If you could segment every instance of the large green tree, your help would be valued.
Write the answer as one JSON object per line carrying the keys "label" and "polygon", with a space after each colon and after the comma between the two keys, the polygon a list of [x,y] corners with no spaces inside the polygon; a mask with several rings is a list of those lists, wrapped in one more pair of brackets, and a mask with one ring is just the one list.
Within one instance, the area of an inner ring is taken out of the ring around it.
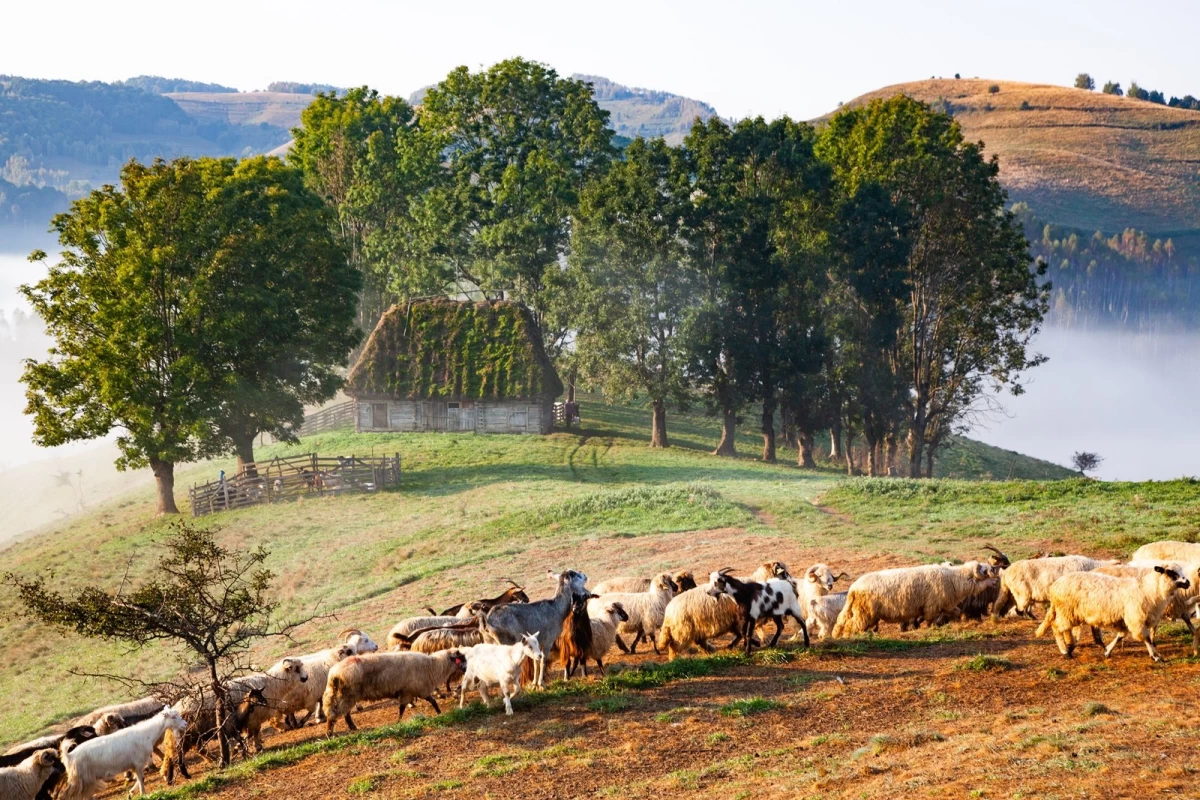
{"label": "large green tree", "polygon": [[398,300],[443,292],[453,277],[445,262],[433,256],[434,244],[446,235],[447,216],[428,195],[444,178],[437,138],[424,133],[413,108],[401,98],[383,96],[363,86],[341,95],[320,93],[301,115],[301,126],[293,130],[295,140],[288,160],[303,170],[307,184],[334,208],[336,229],[349,254],[350,261],[363,275],[363,289],[359,307],[359,325],[365,330],[371,329],[383,312]]}
{"label": "large green tree", "polygon": [[[544,65],[516,57],[477,73],[460,66],[425,94],[420,113],[420,128],[437,139],[446,169],[446,182],[428,196],[429,217],[444,221],[449,235],[439,237],[436,253],[457,273],[493,297],[505,293],[528,304],[542,325],[542,295],[569,244],[569,223],[586,181],[605,172],[614,154],[607,113],[596,104],[589,83],[562,77]],[[555,331],[542,331],[548,344],[556,338]]]}
{"label": "large green tree", "polygon": [[952,427],[944,417],[966,413],[987,389],[1022,391],[1021,373],[1045,360],[1027,348],[1047,309],[1049,285],[1043,282],[1044,263],[1033,267],[1024,235],[1005,206],[1007,197],[998,180],[998,161],[984,157],[981,145],[965,142],[955,120],[901,95],[840,112],[831,121],[822,140],[821,152],[831,163],[839,180],[851,194],[867,183],[878,182],[905,217],[909,250],[904,269],[905,287],[892,371],[904,388],[903,403],[910,476],[919,478],[930,426]]}
{"label": "large green tree", "polygon": [[644,394],[652,405],[651,447],[668,447],[666,404],[686,404],[687,386],[680,332],[688,308],[695,300],[694,272],[687,262],[679,228],[688,188],[678,153],[660,138],[648,141],[638,138],[627,147],[623,159],[585,190],[573,229],[569,291],[574,294],[575,354],[587,376],[600,384],[609,398]]}
{"label": "large green tree", "polygon": [[45,446],[96,438],[118,430],[119,468],[149,466],[156,477],[159,513],[176,513],[173,491],[175,464],[230,451],[233,435],[268,429],[285,435],[306,402],[327,397],[337,386],[329,367],[345,359],[344,348],[355,341],[351,299],[359,284],[332,236],[323,203],[304,188],[297,172],[273,160],[183,159],[146,166],[133,161],[123,169],[121,187],[108,186],[83,198],[52,222],[64,250],[43,281],[21,288],[55,341],[47,360],[26,362],[27,412],[34,417],[34,440]]}

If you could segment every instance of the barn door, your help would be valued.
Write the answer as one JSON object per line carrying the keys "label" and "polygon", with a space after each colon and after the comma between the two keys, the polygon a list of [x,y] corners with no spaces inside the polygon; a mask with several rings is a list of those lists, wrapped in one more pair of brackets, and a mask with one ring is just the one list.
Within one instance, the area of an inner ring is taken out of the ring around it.
{"label": "barn door", "polygon": [[376,429],[384,429],[388,428],[387,403],[374,403],[372,406],[372,427]]}

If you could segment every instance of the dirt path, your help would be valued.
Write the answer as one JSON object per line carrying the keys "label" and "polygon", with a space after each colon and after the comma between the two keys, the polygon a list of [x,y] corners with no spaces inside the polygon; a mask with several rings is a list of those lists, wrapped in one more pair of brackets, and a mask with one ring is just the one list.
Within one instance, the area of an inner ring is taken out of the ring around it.
{"label": "dirt path", "polygon": [[[897,638],[792,652],[788,664],[735,667],[717,675],[674,682],[654,689],[519,705],[513,718],[499,713],[400,741],[388,740],[306,758],[298,764],[268,771],[205,796],[241,800],[257,797],[324,798],[358,795],[385,797],[692,797],[701,791],[719,796],[876,797],[1127,797],[1135,795],[1196,796],[1195,746],[1200,738],[1194,711],[1200,664],[1183,661],[1183,637],[1168,636],[1163,651],[1174,663],[1153,666],[1141,649],[1130,646],[1106,663],[1095,647],[1083,647],[1075,663],[1062,660],[1048,641],[1031,640],[1028,621],[884,635]],[[394,723],[397,714],[393,706],[358,714],[360,728]],[[311,728],[268,738],[271,749],[322,735]],[[622,665],[654,657],[619,658]]]}

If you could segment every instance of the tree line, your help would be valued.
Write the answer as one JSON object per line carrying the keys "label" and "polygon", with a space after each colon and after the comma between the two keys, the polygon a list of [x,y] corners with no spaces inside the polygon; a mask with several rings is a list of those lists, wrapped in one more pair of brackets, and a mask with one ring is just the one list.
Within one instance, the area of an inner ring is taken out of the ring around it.
{"label": "tree line", "polygon": [[614,395],[637,395],[650,400],[652,446],[667,446],[666,409],[698,403],[723,420],[718,455],[734,454],[734,434],[748,408],[760,413],[764,460],[775,460],[777,434],[798,447],[802,463],[811,464],[814,433],[829,428],[839,458],[857,436],[867,443],[867,474],[928,474],[933,453],[1004,385],[1019,393],[1021,373],[1041,362],[1027,347],[1047,308],[1044,266],[1033,264],[1020,224],[1007,212],[997,164],[964,138],[952,118],[904,96],[838,112],[822,129],[789,119],[697,122],[681,145],[638,138],[619,151],[588,84],[516,58],[477,73],[461,67],[426,93],[420,107],[361,88],[340,97],[321,95],[304,113],[291,158],[337,210],[341,235],[367,282],[359,320],[366,327],[393,301],[464,288],[520,300],[532,308],[551,357]]}
{"label": "tree line", "polygon": [[[1120,96],[1126,96],[1162,105],[1192,110],[1200,110],[1200,100],[1188,94],[1181,98],[1172,95],[1168,101],[1162,92],[1157,90],[1148,90],[1139,86],[1135,80],[1130,83],[1128,90],[1122,89],[1121,84],[1110,80],[1105,82],[1101,90],[1105,94]],[[1077,88],[1091,91],[1095,89],[1096,85],[1095,81],[1089,73],[1081,72],[1076,76],[1073,86]]]}
{"label": "tree line", "polygon": [[[667,411],[698,403],[723,421],[719,455],[733,455],[735,431],[752,408],[763,437],[763,460],[775,461],[778,435],[799,448],[801,464],[811,465],[815,433],[826,429],[851,472],[931,474],[934,452],[1006,387],[1020,393],[1022,374],[1042,360],[1027,348],[1046,310],[1049,288],[997,180],[998,164],[964,139],[954,119],[903,96],[840,112],[821,128],[789,119],[697,122],[681,145],[637,138],[620,150],[589,85],[531,61],[513,59],[476,73],[461,67],[425,94],[421,107],[362,88],[319,95],[303,115],[287,165],[270,157],[129,162],[118,186],[94,191],[52,221],[64,253],[45,280],[22,289],[56,343],[49,359],[27,362],[24,376],[38,444],[52,445],[119,432],[120,466],[150,466],[158,480],[160,512],[174,512],[173,469],[179,463],[227,452],[252,464],[254,437],[263,432],[290,439],[306,405],[333,396],[350,351],[393,302],[459,293],[518,300],[529,307],[552,359],[615,396],[644,396],[651,404],[651,446],[668,446]],[[852,463],[852,443],[866,442],[866,465]]]}

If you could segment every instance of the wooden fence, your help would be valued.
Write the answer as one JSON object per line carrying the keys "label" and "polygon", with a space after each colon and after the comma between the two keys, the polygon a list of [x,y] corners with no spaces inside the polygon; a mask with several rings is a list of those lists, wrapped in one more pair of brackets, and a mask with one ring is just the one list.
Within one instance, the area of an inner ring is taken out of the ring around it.
{"label": "wooden fence", "polygon": [[323,457],[313,454],[276,458],[270,461],[247,465],[237,476],[195,485],[188,490],[193,516],[203,516],[224,510],[293,500],[306,497],[353,492],[375,492],[388,486],[398,486],[401,478],[400,455],[396,453],[389,457]]}
{"label": "wooden fence", "polygon": [[357,409],[358,405],[356,401],[350,400],[306,415],[303,424],[295,431],[298,436],[311,435],[327,431],[355,427]]}

